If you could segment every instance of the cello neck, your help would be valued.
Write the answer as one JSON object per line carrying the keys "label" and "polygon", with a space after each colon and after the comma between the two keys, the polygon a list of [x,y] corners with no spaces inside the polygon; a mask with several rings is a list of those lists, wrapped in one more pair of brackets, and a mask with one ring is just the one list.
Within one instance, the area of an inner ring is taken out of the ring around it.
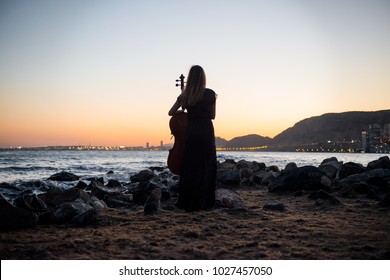
{"label": "cello neck", "polygon": [[[185,83],[184,81],[185,77],[182,73],[179,78],[179,79],[176,80],[176,87],[180,86],[181,90],[182,92],[184,88],[184,83]],[[181,83],[178,83],[179,82]]]}

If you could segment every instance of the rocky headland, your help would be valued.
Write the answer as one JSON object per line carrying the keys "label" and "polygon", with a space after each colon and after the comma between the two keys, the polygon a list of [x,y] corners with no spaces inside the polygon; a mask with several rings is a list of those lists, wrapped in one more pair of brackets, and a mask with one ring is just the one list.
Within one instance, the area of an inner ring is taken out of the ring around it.
{"label": "rocky headland", "polygon": [[[178,178],[165,167],[153,167],[131,175],[126,183],[110,179],[110,173],[104,178],[81,178],[74,174],[62,172],[53,175],[46,180],[27,182],[22,186],[9,183],[0,183],[0,259],[390,259],[390,159],[385,155],[365,166],[351,162],[342,163],[335,157],[324,159],[319,166],[298,166],[292,162],[283,167],[270,166],[257,162],[228,160],[218,163],[216,205],[213,210],[187,213],[175,207],[178,194]],[[59,187],[52,182],[67,182],[67,188]]]}

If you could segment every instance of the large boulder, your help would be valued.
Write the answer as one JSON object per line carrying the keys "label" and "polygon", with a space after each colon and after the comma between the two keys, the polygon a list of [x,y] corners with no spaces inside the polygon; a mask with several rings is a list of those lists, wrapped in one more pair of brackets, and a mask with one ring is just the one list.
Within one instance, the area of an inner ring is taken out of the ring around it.
{"label": "large boulder", "polygon": [[162,193],[160,188],[156,188],[152,190],[151,190],[144,206],[144,214],[147,215],[154,214],[156,213],[160,210],[161,206],[161,202],[160,204]]}
{"label": "large boulder", "polygon": [[217,175],[217,181],[223,185],[239,185],[240,183],[240,171],[238,170],[218,170]]}
{"label": "large boulder", "polygon": [[109,188],[121,188],[122,186],[122,184],[118,181],[113,179],[109,179],[107,184],[106,187]]}
{"label": "large boulder", "polygon": [[298,168],[287,171],[281,172],[279,176],[275,178],[275,180],[269,184],[268,188],[270,192],[287,191],[310,190],[317,190],[324,189],[326,190],[330,188],[322,184],[323,181],[322,178],[325,174],[317,168],[313,166],[303,166]]}
{"label": "large boulder", "polygon": [[87,189],[91,194],[91,196],[94,196],[100,200],[104,201],[107,205],[109,207],[115,208],[132,206],[133,204],[132,200],[130,196],[124,193],[125,189],[121,185],[119,182],[111,187],[104,186],[104,181],[100,180],[92,180]]}
{"label": "large boulder", "polygon": [[142,170],[134,175],[130,177],[132,183],[139,182],[146,182],[156,177],[156,175],[153,171],[149,169],[144,169],[146,170]]}
{"label": "large boulder", "polygon": [[[337,158],[335,157],[332,157],[324,159],[321,163],[321,165],[326,164],[333,162],[339,162]],[[342,161],[341,164],[342,166]]]}
{"label": "large boulder", "polygon": [[57,181],[76,181],[80,179],[80,177],[72,173],[64,171],[61,171],[61,172],[51,175],[48,179],[48,180]]}
{"label": "large boulder", "polygon": [[309,198],[314,199],[315,199],[316,202],[315,202],[317,206],[321,206],[325,204],[336,205],[340,205],[341,203],[336,197],[323,190],[319,190],[319,191],[314,192],[309,195]]}
{"label": "large boulder", "polygon": [[130,195],[124,193],[118,192],[112,192],[114,193],[109,193],[105,194],[102,200],[106,203],[108,207],[114,208],[127,207],[132,207],[134,203]]}
{"label": "large boulder", "polygon": [[222,169],[223,170],[228,170],[235,169],[237,163],[232,159],[226,159],[224,162],[220,163],[218,161],[217,168],[218,170]]}
{"label": "large boulder", "polygon": [[264,171],[258,171],[255,175],[254,173],[253,180],[254,182],[259,185],[263,185],[267,186],[272,182],[273,182],[278,175],[278,173],[271,171],[270,172]]}
{"label": "large boulder", "polygon": [[3,182],[4,183],[0,183],[0,188],[1,192],[4,196],[6,198],[11,200],[17,198],[19,195],[23,190],[24,189],[14,184]]}
{"label": "large boulder", "polygon": [[252,162],[245,160],[241,160],[239,161],[238,161],[235,167],[237,169],[243,169],[241,168],[252,169],[252,170],[259,167],[253,162]]}
{"label": "large boulder", "polygon": [[383,156],[385,157],[381,157],[377,160],[371,161],[373,162],[368,163],[367,168],[368,169],[370,170],[375,169],[390,169],[390,160],[388,156]]}
{"label": "large boulder", "polygon": [[390,187],[389,183],[390,179],[390,169],[375,169],[373,170],[369,170],[365,172],[349,176],[344,179],[339,181],[338,184],[341,187],[361,185],[371,185],[378,186],[382,188],[386,191],[386,190],[390,191]]}
{"label": "large boulder", "polygon": [[243,198],[236,192],[228,189],[222,188],[221,189],[217,189],[215,192],[215,196],[216,204],[217,206],[229,208],[242,207],[244,202]]}
{"label": "large boulder", "polygon": [[[132,190],[133,198],[133,202],[139,205],[145,205],[149,197],[153,190],[158,189],[160,193],[160,200],[162,197],[163,192],[164,194],[164,199],[166,198],[167,194],[165,194],[166,190],[166,188],[161,183],[152,181],[150,182],[143,182],[139,184],[133,189]],[[164,189],[164,191],[161,190]]]}
{"label": "large boulder", "polygon": [[85,202],[89,201],[90,198],[88,194],[84,190],[76,188],[72,188],[70,189],[65,190],[59,189],[52,189],[45,193],[38,195],[39,199],[40,199],[48,206],[46,207],[52,208],[57,206],[62,203],[67,202],[73,201],[77,199],[81,199]]}
{"label": "large boulder", "polygon": [[18,228],[28,228],[35,227],[38,222],[38,218],[37,214],[29,210],[22,208],[18,208],[16,207],[6,200],[6,198],[0,192],[0,230],[6,230]]}
{"label": "large boulder", "polygon": [[32,193],[24,193],[15,199],[14,203],[16,207],[22,208],[35,212],[39,212],[43,211],[48,208],[47,207],[43,200],[40,199],[36,194]]}
{"label": "large boulder", "polygon": [[55,208],[53,212],[51,212],[50,217],[51,221],[58,224],[62,224],[66,223],[78,225],[82,225],[86,224],[91,221],[92,217],[96,214],[96,209],[92,206],[90,204],[86,203],[81,199],[77,199],[71,202],[66,202],[62,204]]}
{"label": "large boulder", "polygon": [[339,180],[341,180],[349,176],[356,174],[362,173],[366,171],[366,169],[363,165],[356,163],[351,162],[347,162],[340,167],[336,175],[336,179]]}
{"label": "large boulder", "polygon": [[387,194],[379,203],[380,206],[386,207],[390,207],[390,194]]}
{"label": "large boulder", "polygon": [[284,170],[287,171],[295,169],[298,167],[296,163],[292,162],[290,162],[285,166]]}

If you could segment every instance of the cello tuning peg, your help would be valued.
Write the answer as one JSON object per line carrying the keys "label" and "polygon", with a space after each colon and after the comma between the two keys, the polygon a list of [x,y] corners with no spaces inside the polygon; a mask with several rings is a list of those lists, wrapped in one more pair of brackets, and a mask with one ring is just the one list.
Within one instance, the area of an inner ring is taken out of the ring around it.
{"label": "cello tuning peg", "polygon": [[176,83],[176,87],[180,86],[181,85]]}

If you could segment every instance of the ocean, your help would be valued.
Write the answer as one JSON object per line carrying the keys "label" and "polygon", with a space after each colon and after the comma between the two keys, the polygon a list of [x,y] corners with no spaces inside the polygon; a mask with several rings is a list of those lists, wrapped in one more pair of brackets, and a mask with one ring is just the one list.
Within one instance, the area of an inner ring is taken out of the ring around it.
{"label": "ocean", "polygon": [[[67,171],[82,177],[105,177],[110,170],[114,172],[109,177],[123,182],[129,180],[129,176],[141,170],[154,166],[165,167],[168,155],[168,151],[82,151],[22,150],[4,150],[0,152],[0,183],[5,182],[11,183],[16,182],[36,180],[44,180],[56,173],[62,171]],[[311,165],[317,166],[326,158],[334,156],[340,161],[347,162],[355,162],[366,166],[369,162],[377,159],[385,154],[320,153],[300,153],[278,152],[238,152],[240,151],[228,152],[225,151],[221,152],[217,152],[217,158],[221,163],[227,159],[255,161],[264,163],[268,166],[275,165],[282,169],[290,162],[295,162],[298,166]]]}

